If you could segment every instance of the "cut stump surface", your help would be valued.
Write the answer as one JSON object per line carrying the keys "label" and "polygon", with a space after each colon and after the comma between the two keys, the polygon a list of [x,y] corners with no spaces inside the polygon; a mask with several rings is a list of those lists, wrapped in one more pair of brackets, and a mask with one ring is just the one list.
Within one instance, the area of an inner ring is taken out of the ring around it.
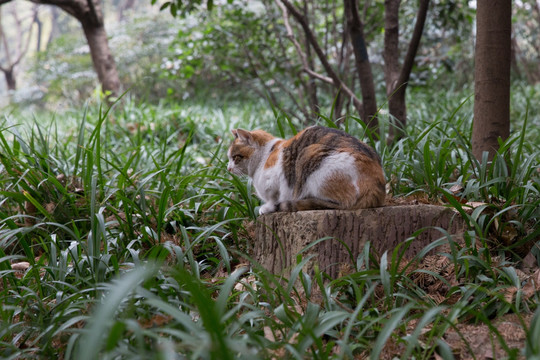
{"label": "cut stump surface", "polygon": [[[462,234],[465,226],[463,219],[452,209],[440,206],[438,205],[413,205],[390,206],[352,211],[329,210],[288,213],[282,212],[259,216],[256,226],[256,239],[253,250],[253,256],[264,268],[273,273],[286,275],[296,264],[297,254],[318,239],[329,238],[303,252],[303,259],[314,253],[314,261],[318,264],[320,269],[334,278],[345,268],[354,268],[354,262],[369,240],[371,248],[381,256],[386,250],[390,253],[400,244],[420,229],[432,227],[420,233],[405,251],[405,258],[411,259],[430,243],[445,236],[443,232],[434,228],[442,228],[449,234],[454,236]],[[351,254],[347,251],[347,246],[350,250]]]}

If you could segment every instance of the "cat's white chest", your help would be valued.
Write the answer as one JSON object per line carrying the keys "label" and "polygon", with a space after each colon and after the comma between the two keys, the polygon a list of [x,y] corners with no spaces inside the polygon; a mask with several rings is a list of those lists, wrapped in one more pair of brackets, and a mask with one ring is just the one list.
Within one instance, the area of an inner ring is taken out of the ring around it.
{"label": "cat's white chest", "polygon": [[292,198],[293,194],[292,190],[288,185],[283,172],[281,154],[280,155],[275,165],[265,168],[264,164],[261,164],[261,166],[253,178],[253,184],[258,196],[265,202],[274,203]]}
{"label": "cat's white chest", "polygon": [[283,174],[280,170],[278,166],[274,166],[266,169],[262,166],[260,170],[256,174],[253,180],[253,184],[257,193],[260,198],[266,202],[274,202],[279,201],[280,195],[284,184],[287,188]]}

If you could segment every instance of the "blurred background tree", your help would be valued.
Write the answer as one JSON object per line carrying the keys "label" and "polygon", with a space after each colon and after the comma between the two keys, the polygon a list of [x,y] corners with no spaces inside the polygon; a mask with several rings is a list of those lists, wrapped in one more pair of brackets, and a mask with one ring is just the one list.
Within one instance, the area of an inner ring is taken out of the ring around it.
{"label": "blurred background tree", "polygon": [[[75,18],[81,25],[87,42],[89,46],[93,64],[101,84],[103,92],[113,95],[117,95],[120,89],[120,83],[115,62],[108,44],[108,40],[104,25],[104,19],[101,2],[98,0],[72,0],[68,1],[60,0],[32,0],[33,3],[50,5],[58,7]],[[0,5],[11,2],[11,0],[0,0]],[[41,39],[40,33],[37,39]]]}
{"label": "blurred background tree", "polygon": [[[10,8],[4,14],[0,6],[0,48],[2,51],[0,61],[0,71],[3,72],[8,90],[16,90],[16,78],[15,69],[23,59],[28,51],[32,37],[31,35],[34,23],[39,25],[37,8],[34,6],[29,13],[22,17],[14,6]],[[8,35],[5,30],[4,27],[13,27],[15,35],[13,39],[8,39]],[[40,48],[39,42],[35,47]],[[38,34],[38,39],[41,37]]]}

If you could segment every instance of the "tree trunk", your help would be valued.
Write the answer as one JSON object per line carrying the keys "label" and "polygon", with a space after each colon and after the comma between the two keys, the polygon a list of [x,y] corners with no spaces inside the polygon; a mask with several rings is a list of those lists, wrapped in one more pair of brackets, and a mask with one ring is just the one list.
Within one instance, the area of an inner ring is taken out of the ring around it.
{"label": "tree trunk", "polygon": [[360,19],[356,0],[344,0],[346,18],[352,46],[354,51],[355,58],[355,62],[361,89],[363,106],[363,112],[360,116],[372,133],[380,136],[379,131],[379,127],[377,115],[377,107],[375,89],[372,71],[364,36],[363,25]]}
{"label": "tree trunk", "polygon": [[58,19],[59,15],[59,11],[56,7],[52,7],[50,8],[51,12],[51,29],[49,35],[49,36],[45,45],[45,49],[47,49],[52,40],[58,37],[60,33]]}
{"label": "tree trunk", "polygon": [[[81,24],[89,45],[92,59],[99,80],[102,86],[102,91],[108,95],[116,96],[120,89],[120,82],[115,62],[110,50],[107,37],[104,26],[103,15],[100,1],[92,0],[30,0],[37,4],[43,4],[57,6],[78,20]],[[0,0],[0,5],[11,1],[13,0]]]}
{"label": "tree trunk", "polygon": [[404,96],[405,92],[402,88],[406,85],[398,83],[400,69],[399,60],[400,56],[399,47],[399,14],[400,0],[385,0],[385,23],[384,46],[383,59],[384,57],[384,70],[389,112],[391,116],[391,120],[387,142],[390,144],[396,140],[403,136],[406,123],[406,106]]}
{"label": "tree trunk", "polygon": [[[308,211],[292,213],[273,213],[259,217],[256,226],[256,239],[253,250],[253,258],[267,270],[276,274],[287,273],[296,265],[297,255],[303,251],[303,259],[310,255],[315,255],[314,260],[308,267],[309,272],[315,262],[320,269],[335,278],[345,269],[354,268],[356,260],[369,241],[371,250],[381,255],[386,251],[390,253],[401,244],[405,258],[411,259],[434,241],[446,235],[433,227],[439,227],[446,230],[451,235],[461,235],[465,228],[465,223],[459,214],[450,208],[431,205],[406,205],[404,206],[390,206],[352,211],[327,210],[323,211]],[[429,227],[418,235],[407,248],[403,242],[417,231]],[[306,247],[323,238],[327,238],[308,249]]]}
{"label": "tree trunk", "polygon": [[390,97],[397,87],[397,82],[399,75],[399,59],[400,55],[399,48],[399,12],[400,0],[385,0],[385,4],[384,47],[383,53],[385,82],[387,91],[387,96]]}
{"label": "tree trunk", "polygon": [[102,85],[102,91],[108,96],[110,95],[117,96],[120,88],[120,82],[115,62],[109,47],[106,33],[103,25],[99,26],[83,23],[83,30],[88,42],[93,63],[99,80]]}
{"label": "tree trunk", "polygon": [[405,135],[405,130],[407,118],[406,97],[406,89],[409,81],[413,66],[415,57],[418,50],[427,15],[430,0],[420,0],[419,8],[417,14],[415,25],[405,58],[401,67],[399,64],[399,14],[400,0],[385,0],[385,27],[384,50],[383,56],[385,61],[385,67],[384,69],[387,91],[389,111],[395,123],[389,130],[389,136],[387,142],[390,144],[401,138]]}
{"label": "tree trunk", "polygon": [[39,18],[39,14],[36,12],[34,20],[37,26],[36,45],[36,49],[38,52],[41,51],[41,44],[43,29],[43,25],[40,19]]}
{"label": "tree trunk", "polygon": [[16,80],[14,75],[14,71],[13,67],[9,67],[11,68],[2,68],[1,70],[4,74],[5,77],[8,90],[16,90]]}
{"label": "tree trunk", "polygon": [[510,79],[511,57],[511,25],[512,5],[510,0],[480,0],[477,4],[477,20],[475,56],[475,87],[474,116],[472,138],[472,148],[474,156],[480,160],[484,152],[488,153],[489,161],[493,158],[499,147],[499,139],[505,140],[509,137],[510,119]]}

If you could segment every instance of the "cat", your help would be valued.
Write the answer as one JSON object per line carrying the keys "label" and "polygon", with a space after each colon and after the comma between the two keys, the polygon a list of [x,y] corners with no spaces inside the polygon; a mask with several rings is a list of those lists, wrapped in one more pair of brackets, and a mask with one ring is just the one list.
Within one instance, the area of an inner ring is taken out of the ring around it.
{"label": "cat", "polygon": [[247,175],[252,179],[257,195],[264,203],[259,210],[259,215],[281,211],[290,212],[308,210],[337,209],[348,210],[383,206],[385,198],[385,179],[379,156],[371,147],[343,131],[319,126],[311,126],[300,132],[295,136],[286,140],[275,137],[262,130],[249,131],[241,129],[233,129],[234,140],[228,150],[228,171],[237,175]]}

